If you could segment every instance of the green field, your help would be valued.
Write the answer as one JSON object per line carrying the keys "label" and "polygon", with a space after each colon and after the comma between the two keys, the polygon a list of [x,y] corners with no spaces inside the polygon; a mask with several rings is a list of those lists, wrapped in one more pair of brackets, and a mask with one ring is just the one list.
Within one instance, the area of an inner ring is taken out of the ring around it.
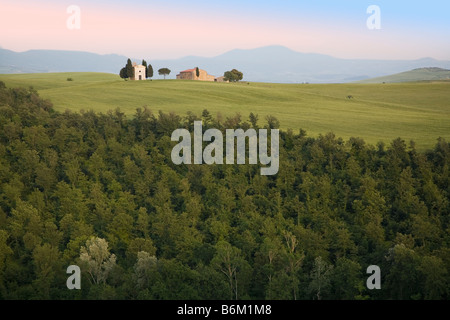
{"label": "green field", "polygon": [[[184,116],[189,110],[200,116],[203,109],[207,109],[215,116],[219,112],[225,117],[240,113],[245,120],[251,112],[259,115],[261,125],[265,116],[270,114],[278,118],[282,128],[305,129],[310,136],[332,132],[345,139],[354,136],[374,144],[381,140],[388,143],[399,136],[406,141],[415,140],[418,149],[425,149],[433,147],[438,136],[450,140],[450,82],[431,82],[384,84],[300,84],[242,83],[221,83],[169,80],[139,81],[135,82],[122,80],[117,75],[100,73],[55,73],[51,74],[0,74],[0,81],[4,81],[8,87],[31,86],[38,90],[41,96],[52,101],[56,110],[63,111],[67,109],[74,111],[85,110],[104,112],[118,107],[128,115],[133,115],[137,107],[146,106],[156,114],[159,110],[166,112],[174,112]],[[354,98],[348,99],[348,94]],[[67,81],[69,77],[74,81]]]}
{"label": "green field", "polygon": [[450,81],[450,70],[438,68],[432,67],[434,68],[420,68],[409,71],[386,76],[357,81],[357,83],[387,83],[405,82],[416,81]]}

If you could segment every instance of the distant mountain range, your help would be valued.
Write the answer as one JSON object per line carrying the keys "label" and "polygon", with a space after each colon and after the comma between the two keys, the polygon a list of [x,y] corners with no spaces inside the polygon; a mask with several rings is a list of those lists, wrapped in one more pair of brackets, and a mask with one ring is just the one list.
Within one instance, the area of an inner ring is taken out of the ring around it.
{"label": "distant mountain range", "polygon": [[87,52],[75,51],[43,50],[32,50],[24,52],[16,52],[4,49],[0,49],[0,73],[30,73],[63,72],[99,72],[118,73],[118,70],[126,64],[127,58],[116,54],[102,55]]}
{"label": "distant mountain range", "polygon": [[[250,50],[236,49],[214,57],[205,57],[189,56],[178,59],[158,60],[149,61],[147,56],[131,60],[139,62],[144,58],[152,65],[155,71],[155,78],[159,78],[156,70],[166,67],[173,71],[168,78],[174,78],[180,71],[198,66],[213,75],[220,76],[226,71],[235,68],[244,73],[244,80],[251,81],[289,83],[332,83],[351,82],[389,75],[419,68],[432,67],[450,69],[450,61],[441,61],[430,58],[426,58],[415,60],[381,60],[343,59],[321,54],[297,52],[283,46],[269,46]],[[0,73],[72,72],[101,72],[118,73],[126,63],[127,57],[115,54],[101,55],[93,53],[73,51],[43,50],[32,50],[24,52],[16,52],[0,48]]]}
{"label": "distant mountain range", "polygon": [[450,80],[450,70],[434,67],[430,67],[426,68],[419,68],[409,71],[381,77],[373,78],[365,80],[357,81],[359,83],[394,83],[398,82],[421,81],[429,81],[446,80]]}

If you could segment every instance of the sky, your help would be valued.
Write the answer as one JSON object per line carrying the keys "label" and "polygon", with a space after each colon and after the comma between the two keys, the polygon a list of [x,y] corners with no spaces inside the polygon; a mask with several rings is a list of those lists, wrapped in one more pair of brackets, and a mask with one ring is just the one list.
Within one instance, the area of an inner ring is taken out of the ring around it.
{"label": "sky", "polygon": [[[109,1],[63,0],[0,0],[0,47],[19,52],[35,49],[72,50],[92,52],[102,54],[119,54],[138,59],[172,59],[191,55],[207,57],[215,56],[234,49],[251,49],[271,45],[281,45],[300,52],[320,53],[340,58],[358,59],[415,59],[430,57],[441,60],[450,60],[450,0],[407,1],[401,0],[370,1],[362,0],[277,0],[234,0],[218,1],[212,0],[166,1],[152,0]],[[379,6],[379,20],[373,11],[367,12],[368,6]],[[69,6],[76,6],[80,11],[68,11]]]}

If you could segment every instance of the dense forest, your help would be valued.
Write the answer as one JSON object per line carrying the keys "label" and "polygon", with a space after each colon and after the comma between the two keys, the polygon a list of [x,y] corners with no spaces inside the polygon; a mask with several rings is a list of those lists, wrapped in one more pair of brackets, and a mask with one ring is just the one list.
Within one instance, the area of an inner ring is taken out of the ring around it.
{"label": "dense forest", "polygon": [[[442,138],[437,139],[434,148],[426,152],[417,151],[413,142],[406,142],[399,138],[388,144],[367,145],[362,138],[341,139],[330,133],[312,138],[303,130],[280,130],[280,168],[277,175],[261,176],[259,165],[174,165],[171,160],[171,134],[177,127],[192,130],[193,120],[203,120],[203,128],[276,128],[280,125],[273,116],[262,120],[252,113],[246,121],[240,114],[233,117],[211,116],[206,109],[201,116],[188,113],[184,116],[138,108],[134,116],[127,118],[119,109],[103,114],[91,112],[57,112],[31,88],[8,88],[0,81],[0,298],[7,299],[450,299],[449,199],[450,189],[450,145]],[[81,290],[69,290],[66,286],[68,265],[79,265],[82,271]],[[366,286],[368,265],[378,265],[381,269],[381,290],[369,290]]]}

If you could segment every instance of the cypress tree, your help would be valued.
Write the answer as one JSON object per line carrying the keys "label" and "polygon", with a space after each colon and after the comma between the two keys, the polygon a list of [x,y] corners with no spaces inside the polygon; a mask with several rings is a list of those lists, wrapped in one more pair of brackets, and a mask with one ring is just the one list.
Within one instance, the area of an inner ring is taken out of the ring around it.
{"label": "cypress tree", "polygon": [[126,69],[127,77],[130,78],[132,78],[134,75],[134,69],[132,63],[130,59],[127,60]]}
{"label": "cypress tree", "polygon": [[154,73],[153,68],[151,64],[149,64],[147,70],[147,78],[152,78]]}
{"label": "cypress tree", "polygon": [[148,72],[147,69],[148,71],[147,62],[144,60],[142,60],[142,64],[145,68],[145,76],[147,79],[148,75],[147,77]]}

